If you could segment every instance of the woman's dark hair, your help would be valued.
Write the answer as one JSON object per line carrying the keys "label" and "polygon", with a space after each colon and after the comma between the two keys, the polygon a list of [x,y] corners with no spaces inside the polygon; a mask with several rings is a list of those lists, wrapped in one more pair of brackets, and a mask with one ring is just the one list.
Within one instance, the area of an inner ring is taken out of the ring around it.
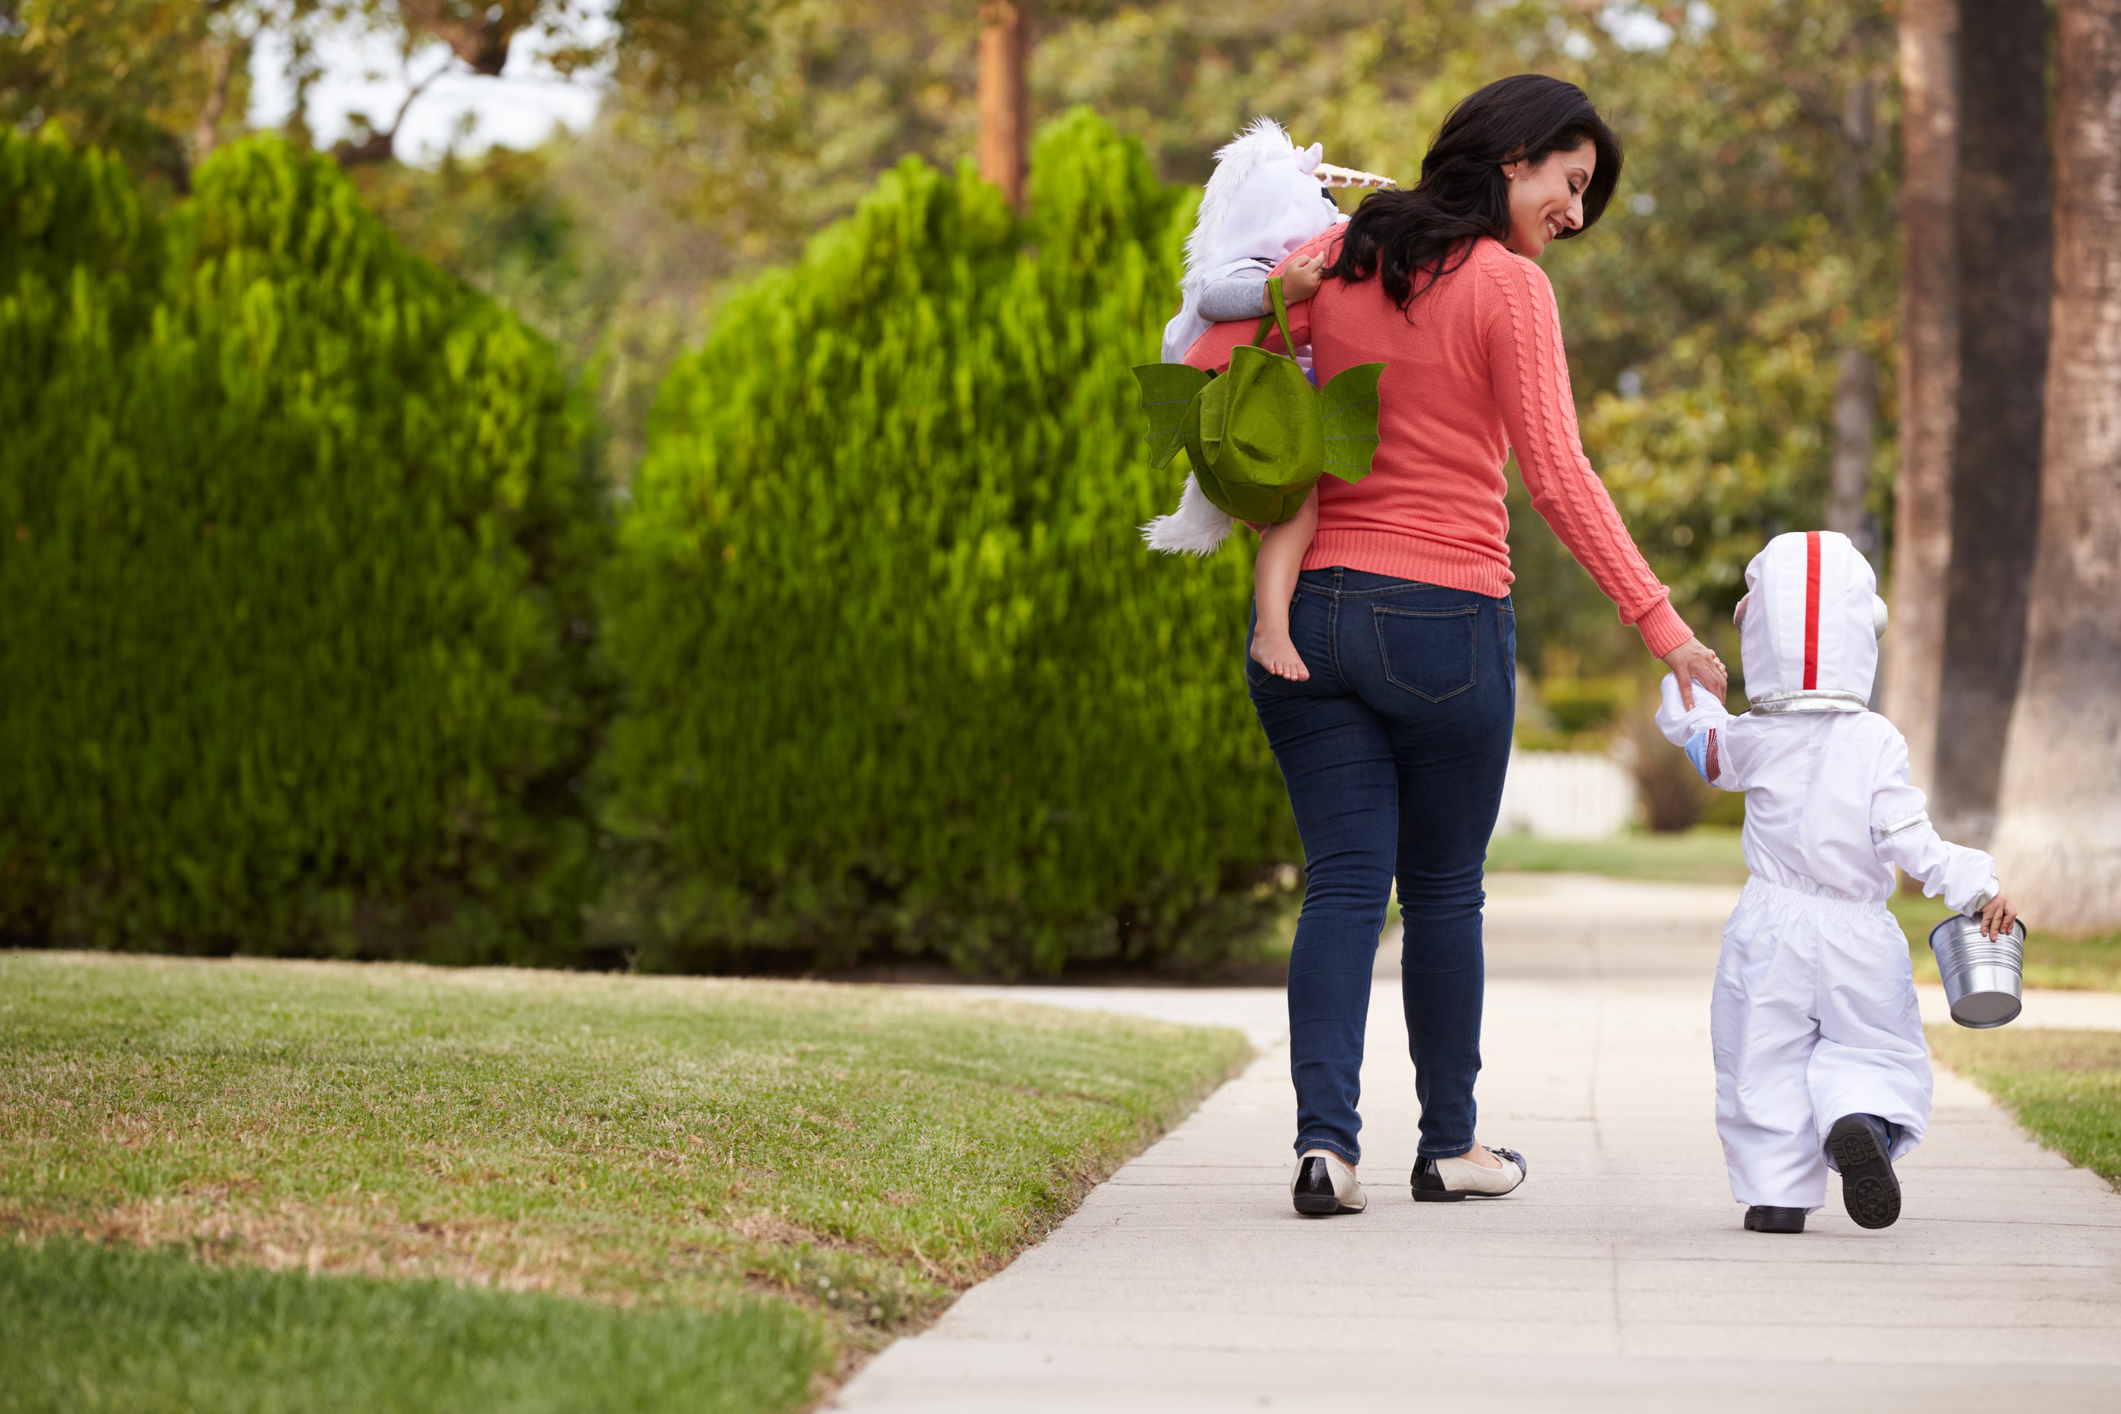
{"label": "woman's dark hair", "polygon": [[[1598,222],[1615,188],[1622,164],[1620,143],[1579,87],[1550,77],[1529,73],[1495,81],[1462,100],[1447,117],[1423,160],[1420,181],[1411,190],[1374,192],[1364,200],[1348,224],[1336,261],[1323,274],[1353,283],[1380,273],[1385,291],[1402,308],[1465,260],[1475,239],[1486,235],[1506,242],[1511,232],[1508,185],[1502,164],[1521,160],[1535,164],[1556,151],[1571,151],[1588,139],[1596,151],[1596,164],[1583,198],[1583,230]],[[1564,229],[1558,238],[1566,239],[1580,232]]]}

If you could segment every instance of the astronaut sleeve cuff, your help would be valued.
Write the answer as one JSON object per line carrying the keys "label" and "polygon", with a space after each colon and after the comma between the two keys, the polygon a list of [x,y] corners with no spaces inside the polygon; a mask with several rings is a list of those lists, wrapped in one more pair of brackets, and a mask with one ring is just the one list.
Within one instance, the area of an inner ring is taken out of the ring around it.
{"label": "astronaut sleeve cuff", "polygon": [[1721,726],[1729,720],[1729,714],[1713,693],[1697,682],[1695,686],[1695,705],[1691,710],[1682,706],[1676,677],[1668,672],[1660,682],[1660,702],[1655,715],[1655,722],[1661,734],[1674,745],[1685,747],[1697,733]]}
{"label": "astronaut sleeve cuff", "polygon": [[1992,874],[1987,884],[1975,893],[1959,911],[1962,915],[1970,917],[1977,915],[2002,892],[2000,880]]}

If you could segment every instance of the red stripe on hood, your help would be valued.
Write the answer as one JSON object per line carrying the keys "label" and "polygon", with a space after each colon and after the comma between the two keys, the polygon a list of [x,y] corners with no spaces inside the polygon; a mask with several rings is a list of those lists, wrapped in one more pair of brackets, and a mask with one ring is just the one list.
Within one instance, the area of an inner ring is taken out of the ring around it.
{"label": "red stripe on hood", "polygon": [[1822,550],[1820,532],[1807,532],[1807,583],[1802,687],[1805,691],[1817,690],[1819,649],[1819,618]]}

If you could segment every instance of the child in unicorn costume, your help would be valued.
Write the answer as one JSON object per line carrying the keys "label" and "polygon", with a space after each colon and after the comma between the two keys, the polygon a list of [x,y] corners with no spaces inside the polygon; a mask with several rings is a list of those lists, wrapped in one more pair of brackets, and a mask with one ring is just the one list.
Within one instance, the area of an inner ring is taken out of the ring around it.
{"label": "child in unicorn costume", "polygon": [[[1182,307],[1164,329],[1162,361],[1176,363],[1215,322],[1260,319],[1272,311],[1265,285],[1284,259],[1320,233],[1347,219],[1327,192],[1330,186],[1390,187],[1391,179],[1323,163],[1321,144],[1299,150],[1279,123],[1261,116],[1218,153],[1186,251]],[[1256,616],[1250,653],[1274,674],[1302,681],[1309,673],[1288,635],[1287,617],[1300,569],[1317,525],[1316,488],[1295,514],[1280,524],[1264,527],[1255,569]],[[1210,554],[1223,545],[1234,520],[1208,499],[1189,471],[1176,512],[1150,520],[1141,530],[1151,548],[1168,553]],[[1282,274],[1285,303],[1308,299],[1322,284],[1325,257],[1318,254],[1295,263]],[[1289,351],[1316,384],[1308,346]]]}
{"label": "child in unicorn costume", "polygon": [[1673,677],[1665,676],[1656,723],[1711,785],[1747,794],[1742,848],[1751,878],[1726,926],[1713,994],[1711,1027],[1717,1077],[1717,1120],[1735,1200],[1748,1205],[1747,1230],[1801,1233],[1807,1213],[1823,1205],[1829,1167],[1840,1171],[1844,1206],[1860,1227],[1883,1228],[1898,1219],[1901,1193],[1891,1164],[1921,1141],[1931,1114],[1932,1083],[1904,933],[1887,909],[1897,867],[1993,934],[2009,929],[2015,916],[1986,854],[1942,841],[1928,819],[1924,795],[1910,784],[1907,744],[1887,718],[1867,710],[1886,613],[1871,568],[1844,535],[1796,531],[1776,537],[1750,564],[1737,614],[1750,712],[1734,717],[1698,684],[1686,710]]}
{"label": "child in unicorn costume", "polygon": [[[1277,121],[1261,116],[1216,153],[1216,164],[1187,242],[1182,307],[1167,324],[1162,343],[1163,362],[1182,362],[1188,349],[1215,322],[1262,317],[1264,283],[1281,260],[1327,228],[1345,220],[1317,173],[1324,152],[1320,143],[1300,150]],[[1289,303],[1316,290],[1315,275],[1301,296],[1284,290]]]}

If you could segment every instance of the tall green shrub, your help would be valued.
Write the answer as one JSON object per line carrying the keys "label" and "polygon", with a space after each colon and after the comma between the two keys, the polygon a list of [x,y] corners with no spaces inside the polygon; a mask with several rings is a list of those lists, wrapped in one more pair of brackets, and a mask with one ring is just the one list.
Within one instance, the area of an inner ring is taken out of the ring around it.
{"label": "tall green shrub", "polygon": [[1176,479],[1147,469],[1131,365],[1155,359],[1192,207],[1182,192],[1158,186],[1139,147],[1081,111],[1047,129],[1033,153],[1031,215],[1019,223],[990,186],[907,160],[792,267],[762,277],[724,305],[709,341],[665,383],[611,580],[605,622],[627,693],[605,757],[612,825],[651,866],[616,921],[650,966],[694,966],[780,949],[831,963],[882,950],[941,955],[968,969],[1053,971],[1071,960],[1178,953],[1205,960],[1227,947],[1259,887],[1296,848],[1280,783],[1245,696],[1241,659],[1250,570],[1241,552],[1200,563],[1152,556],[1135,527],[1176,498]]}
{"label": "tall green shrub", "polygon": [[403,254],[329,162],[264,138],[225,149],[198,171],[194,195],[162,223],[148,218],[121,172],[98,154],[0,132],[0,603],[0,923],[12,940],[112,946],[559,961],[577,956],[594,842],[570,784],[588,760],[589,560],[603,531],[578,460],[565,388],[551,350],[489,302]]}

